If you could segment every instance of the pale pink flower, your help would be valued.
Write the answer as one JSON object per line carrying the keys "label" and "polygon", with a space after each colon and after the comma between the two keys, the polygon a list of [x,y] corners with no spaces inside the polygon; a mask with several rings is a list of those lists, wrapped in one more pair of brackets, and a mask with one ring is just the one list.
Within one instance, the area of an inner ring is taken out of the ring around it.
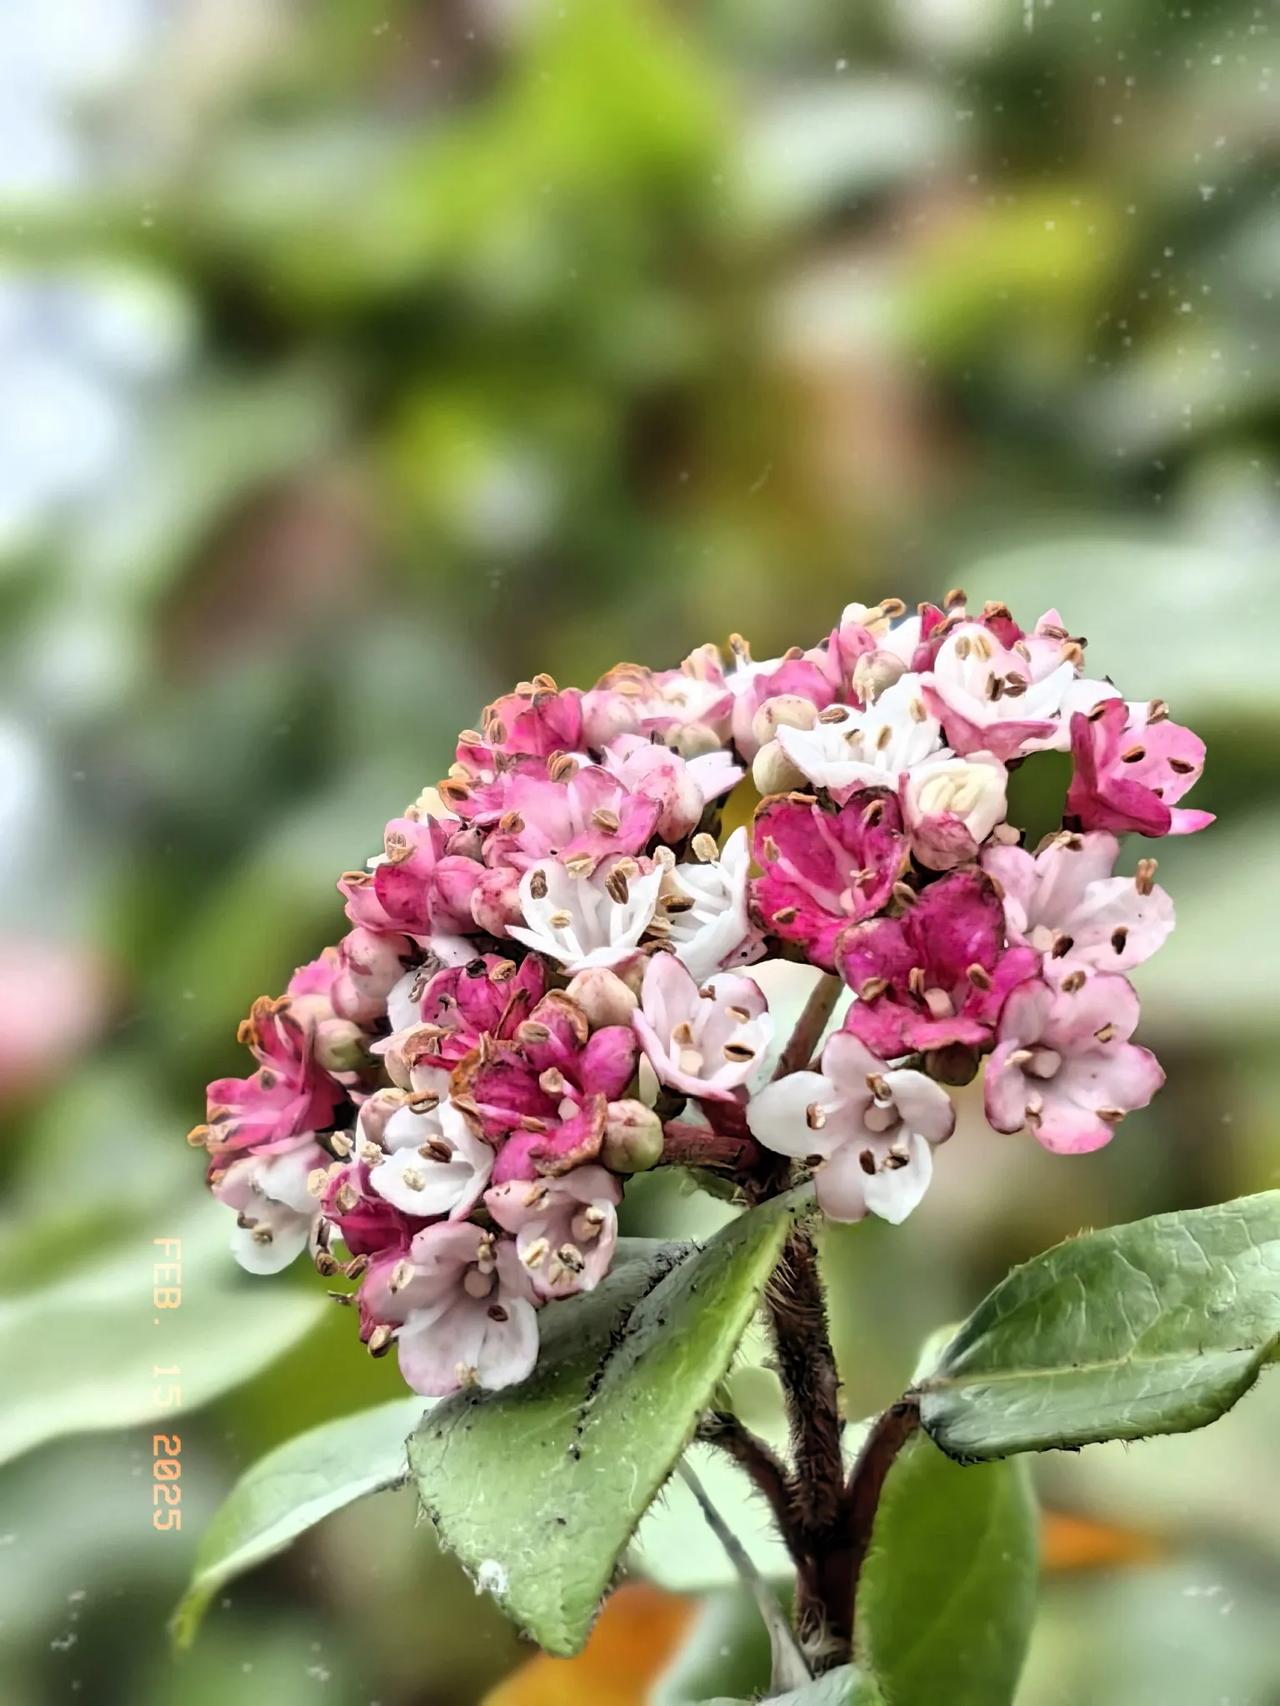
{"label": "pale pink flower", "polygon": [[1086,830],[1134,831],[1151,837],[1198,832],[1214,821],[1213,814],[1175,805],[1199,778],[1205,761],[1205,744],[1192,731],[1168,720],[1163,706],[1127,705],[1119,699],[1107,698],[1090,713],[1075,713],[1071,719],[1071,748],[1075,766],[1066,802],[1066,814]]}
{"label": "pale pink flower", "polygon": [[369,1166],[368,1188],[406,1214],[424,1218],[446,1215],[457,1220],[469,1214],[483,1193],[491,1175],[495,1157],[493,1147],[473,1132],[465,1116],[446,1096],[436,1101],[418,1092],[386,1120],[377,1147],[383,1152],[380,1158],[361,1147],[360,1157]]}
{"label": "pale pink flower", "polygon": [[773,1024],[764,995],[752,979],[727,972],[713,976],[700,985],[673,955],[661,952],[652,958],[645,973],[640,1006],[631,1021],[659,1081],[694,1097],[728,1101],[760,1065],[773,1037]]}
{"label": "pale pink flower", "polygon": [[696,828],[708,804],[728,792],[742,777],[743,771],[729,751],[721,749],[687,760],[669,748],[637,735],[621,735],[604,751],[603,764],[630,790],[652,801],[658,814],[652,831],[666,844],[679,842]]}
{"label": "pale pink flower", "polygon": [[1009,940],[1028,945],[1045,956],[1044,974],[1056,980],[1078,966],[1105,972],[1125,972],[1144,962],[1162,945],[1174,927],[1174,908],[1166,891],[1153,883],[1154,861],[1142,861],[1134,879],[1111,875],[1120,850],[1117,838],[1102,831],[1083,834],[1063,832],[1051,839],[1035,856],[1016,846],[993,846],[983,853],[982,866],[998,883],[1002,894]]}
{"label": "pale pink flower", "polygon": [[1043,616],[1032,635],[1020,635],[1008,645],[985,623],[965,622],[951,628],[936,652],[930,677],[923,690],[930,710],[940,721],[950,746],[961,754],[985,751],[1006,762],[1027,750],[1030,743],[1052,739],[1067,689],[1077,676],[1082,647],[1067,636],[1055,611]]}
{"label": "pale pink flower", "polygon": [[617,1208],[622,1192],[617,1180],[602,1166],[584,1166],[555,1178],[512,1181],[487,1190],[484,1204],[498,1225],[515,1236],[517,1253],[536,1295],[550,1300],[592,1290],[606,1275],[617,1243]]}
{"label": "pale pink flower", "polygon": [[1028,1127],[1046,1149],[1061,1153],[1084,1153],[1106,1144],[1124,1113],[1146,1106],[1164,1081],[1163,1072],[1151,1052],[1128,1041],[1140,1017],[1137,996],[1124,977],[1077,972],[1055,987],[1037,979],[1022,984],[1009,995],[1000,1022],[997,1047],[986,1067],[984,1090],[987,1118],[996,1130],[1010,1133]]}
{"label": "pale pink flower", "polygon": [[538,1342],[537,1318],[527,1274],[511,1241],[501,1241],[471,1222],[439,1222],[415,1234],[407,1255],[371,1266],[361,1291],[362,1306],[371,1318],[398,1327],[395,1336],[401,1372],[411,1389],[426,1396],[441,1396],[472,1386],[496,1390],[521,1382],[535,1366]]}
{"label": "pale pink flower", "polygon": [[820,1072],[798,1071],[771,1082],[748,1102],[747,1123],[755,1138],[769,1149],[812,1163],[819,1206],[833,1220],[858,1221],[869,1211],[896,1224],[904,1219],[923,1197],[932,1176],[931,1146],[948,1138],[954,1129],[955,1112],[945,1090],[918,1070],[889,1068],[851,1033],[835,1032],[823,1050]]}

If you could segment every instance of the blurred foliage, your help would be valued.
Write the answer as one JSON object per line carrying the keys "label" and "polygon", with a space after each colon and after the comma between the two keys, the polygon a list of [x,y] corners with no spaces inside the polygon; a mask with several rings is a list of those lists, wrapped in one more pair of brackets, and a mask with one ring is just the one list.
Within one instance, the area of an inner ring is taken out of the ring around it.
{"label": "blurred foliage", "polygon": [[[454,733],[501,686],[541,668],[585,684],[621,655],[659,664],[738,628],[764,653],[820,633],[848,598],[936,595],[957,582],[1033,616],[1055,602],[1134,697],[1159,692],[1210,740],[1202,802],[1225,820],[1166,859],[1182,927],[1140,985],[1170,1085],[1108,1152],[1073,1163],[985,1131],[973,1107],[910,1224],[832,1230],[826,1245],[851,1416],[897,1393],[927,1332],[963,1314],[1006,1267],[1069,1231],[1276,1184],[1277,729],[1278,409],[1275,16],[1253,0],[689,0],[93,0],[0,9],[0,1078],[9,1294],[21,1323],[4,1379],[47,1394],[60,1432],[129,1416],[130,1357],[150,1356],[151,1246],[199,1209],[198,1163],[182,1144],[208,1076],[235,1068],[234,1021],[341,926],[332,879],[376,846],[382,820],[444,769]],[[500,1617],[436,1551],[399,1493],[344,1512],[225,1596],[184,1662],[168,1658],[162,1630],[206,1517],[245,1465],[304,1426],[396,1395],[395,1368],[367,1363],[339,1312],[229,1396],[225,1343],[256,1323],[245,1287],[203,1349],[197,1318],[220,1295],[192,1244],[190,1327],[175,1327],[197,1413],[184,1417],[184,1529],[152,1531],[149,1425],[50,1442],[0,1471],[0,1695],[15,1706],[347,1701],[409,1706],[475,1702],[524,1656]],[[1041,1488],[1059,1507],[1151,1534],[1152,1550],[1047,1582],[1019,1706],[1276,1706],[1280,1379],[1203,1436],[1046,1463]],[[99,1263],[119,1287],[112,1392],[46,1300],[98,1297]],[[693,1230],[697,1202],[637,1191],[634,1231],[670,1207]],[[739,1384],[767,1409],[767,1373],[747,1365]],[[268,1288],[290,1316],[297,1277]]]}

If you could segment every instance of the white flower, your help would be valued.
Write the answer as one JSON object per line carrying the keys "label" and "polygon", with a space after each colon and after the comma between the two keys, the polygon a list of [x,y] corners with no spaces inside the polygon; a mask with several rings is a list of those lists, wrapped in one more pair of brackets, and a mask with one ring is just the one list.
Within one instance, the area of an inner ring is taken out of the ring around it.
{"label": "white flower", "polygon": [[931,1145],[946,1140],[954,1128],[954,1110],[944,1090],[931,1079],[912,1069],[889,1069],[854,1036],[843,1030],[832,1035],[822,1053],[822,1072],[799,1071],[770,1083],[749,1101],[747,1123],[757,1140],[771,1150],[813,1162],[819,1207],[834,1221],[859,1221],[869,1211],[895,1224],[904,1220],[925,1194],[932,1175]]}
{"label": "white flower", "polygon": [[376,1194],[403,1212],[421,1217],[443,1215],[462,1219],[475,1205],[487,1185],[495,1159],[492,1147],[473,1133],[463,1113],[446,1098],[435,1104],[430,1097],[412,1098],[387,1119],[380,1138],[381,1160],[362,1147],[359,1158],[370,1160],[369,1185]]}
{"label": "white flower", "polygon": [[660,1081],[687,1094],[717,1100],[731,1100],[733,1090],[745,1082],[756,1069],[773,1039],[773,1025],[763,993],[751,978],[727,973],[714,976],[700,986],[672,954],[656,953],[645,972],[640,1008],[632,1017],[633,1026]]}
{"label": "white flower", "polygon": [[328,1165],[331,1157],[306,1133],[288,1149],[274,1154],[245,1155],[234,1161],[214,1187],[215,1197],[237,1211],[237,1225],[231,1237],[231,1251],[242,1268],[255,1274],[273,1274],[290,1265],[305,1248],[320,1208],[307,1187],[312,1170]]}
{"label": "white flower", "polygon": [[862,711],[846,706],[833,706],[821,713],[812,729],[780,727],[777,738],[785,753],[813,785],[841,792],[859,787],[896,786],[900,775],[934,756],[943,754],[940,725],[927,709],[921,693],[922,676],[908,672],[883,691],[873,705]]}
{"label": "white flower", "polygon": [[664,874],[660,910],[662,939],[698,982],[733,964],[745,964],[758,955],[761,945],[748,917],[750,851],[746,828],[740,828],[729,837],[717,860],[676,864]]}
{"label": "white flower", "polygon": [[508,926],[509,935],[538,952],[562,963],[570,973],[597,966],[612,967],[630,958],[654,915],[664,874],[660,866],[644,872],[635,859],[623,858],[597,866],[594,872],[577,874],[553,859],[531,867],[520,881],[519,893],[526,927]]}

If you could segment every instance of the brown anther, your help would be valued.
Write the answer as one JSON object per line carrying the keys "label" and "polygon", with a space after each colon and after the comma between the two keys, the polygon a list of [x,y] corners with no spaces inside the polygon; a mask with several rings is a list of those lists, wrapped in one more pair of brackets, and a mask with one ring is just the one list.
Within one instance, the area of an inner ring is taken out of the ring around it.
{"label": "brown anther", "polygon": [[557,783],[566,781],[576,773],[578,766],[576,759],[571,754],[563,753],[557,753],[548,757],[547,764],[547,772],[550,780]]}
{"label": "brown anther", "polygon": [[620,826],[620,819],[618,813],[609,808],[601,807],[591,812],[591,822],[599,829],[608,834],[613,834],[617,832]]}
{"label": "brown anther", "polygon": [[967,596],[964,590],[958,586],[947,592],[943,600],[943,609],[949,612],[967,603]]}
{"label": "brown anther", "polygon": [[905,614],[906,608],[905,602],[901,598],[895,597],[889,597],[880,601],[879,608],[883,616],[892,622]]}
{"label": "brown anther", "polygon": [[780,909],[773,914],[773,921],[775,925],[784,927],[792,923],[798,915],[798,906],[788,906]]}
{"label": "brown anther", "polygon": [[827,1122],[827,1116],[823,1108],[818,1103],[812,1103],[806,1108],[805,1115],[807,1128],[814,1131],[822,1130]]}
{"label": "brown anther", "polygon": [[510,980],[517,973],[517,967],[514,961],[503,959],[493,964],[487,971],[488,980],[495,985],[500,985]]}
{"label": "brown anther", "polygon": [[517,835],[521,833],[525,826],[525,820],[520,812],[514,810],[506,813],[498,819],[498,829],[503,833]]}
{"label": "brown anther", "polygon": [[908,908],[918,903],[918,894],[909,884],[903,881],[899,881],[894,883],[891,893],[892,897],[900,906]]}
{"label": "brown anther", "polygon": [[1112,949],[1118,954],[1124,953],[1128,935],[1128,926],[1118,926],[1112,933],[1110,939]]}
{"label": "brown anther", "polygon": [[530,879],[530,893],[532,899],[539,900],[545,898],[548,892],[548,884],[545,871],[537,867],[533,872]]}
{"label": "brown anther", "polygon": [[860,1000],[869,1002],[874,1000],[885,992],[890,987],[887,978],[877,976],[869,979],[856,991]]}
{"label": "brown anther", "polygon": [[754,1059],[756,1051],[745,1044],[737,1043],[730,1043],[723,1046],[723,1055],[727,1060],[737,1063],[744,1063]]}
{"label": "brown anther", "polygon": [[1153,698],[1148,703],[1146,715],[1146,723],[1150,725],[1167,719],[1169,715],[1169,708],[1166,702],[1158,698]]}
{"label": "brown anther", "polygon": [[1146,757],[1146,748],[1139,744],[1131,747],[1120,754],[1121,761],[1130,764],[1139,762]]}
{"label": "brown anther", "polygon": [[1051,958],[1058,959],[1063,958],[1074,945],[1074,940],[1070,935],[1059,931],[1054,938],[1051,950]]}
{"label": "brown anther", "polygon": [[617,905],[624,905],[629,901],[630,890],[627,875],[620,864],[612,870],[606,879],[605,885],[606,893]]}
{"label": "brown anther", "polygon": [[719,849],[715,838],[706,831],[702,831],[693,837],[690,847],[695,857],[701,862],[714,862],[718,857]]}
{"label": "brown anther", "polygon": [[1159,863],[1153,858],[1143,858],[1139,860],[1135,877],[1135,886],[1139,894],[1145,897],[1150,895],[1153,891],[1155,874]]}
{"label": "brown anther", "polygon": [[993,982],[990,972],[980,964],[975,962],[967,967],[966,975],[971,984],[980,991],[987,992],[992,988]]}
{"label": "brown anther", "polygon": [[387,1353],[394,1339],[394,1329],[386,1324],[379,1324],[371,1332],[366,1342],[366,1348],[371,1356],[377,1358]]}
{"label": "brown anther", "polygon": [[878,824],[885,814],[885,803],[883,798],[876,798],[865,807],[861,815],[861,820],[864,827],[871,828]]}
{"label": "brown anther", "polygon": [[914,966],[908,973],[907,984],[909,992],[916,997],[922,997],[925,989],[926,979],[925,969],[921,966]]}
{"label": "brown anther", "polygon": [[818,714],[817,721],[822,724],[835,724],[842,723],[847,720],[849,713],[847,706],[833,705],[826,708]]}
{"label": "brown anther", "polygon": [[861,1169],[868,1175],[874,1175],[877,1169],[875,1157],[872,1151],[868,1148],[861,1151],[858,1158]]}
{"label": "brown anther", "polygon": [[1071,994],[1078,992],[1083,986],[1086,980],[1086,973],[1082,970],[1075,970],[1062,979],[1059,987],[1064,993]]}
{"label": "brown anther", "polygon": [[1116,1027],[1112,1022],[1106,1022],[1094,1032],[1095,1039],[1102,1044],[1110,1042],[1116,1034]]}
{"label": "brown anther", "polygon": [[1184,775],[1192,773],[1195,768],[1194,764],[1182,759],[1170,758],[1168,762],[1170,767],[1175,773]]}

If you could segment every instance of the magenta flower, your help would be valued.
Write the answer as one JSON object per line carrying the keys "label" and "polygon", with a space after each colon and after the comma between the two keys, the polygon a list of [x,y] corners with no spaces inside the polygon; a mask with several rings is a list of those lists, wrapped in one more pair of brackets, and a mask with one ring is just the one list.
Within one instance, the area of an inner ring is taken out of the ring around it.
{"label": "magenta flower", "polygon": [[809,1162],[814,1168],[818,1203],[833,1220],[858,1221],[869,1211],[895,1224],[901,1222],[923,1197],[932,1176],[931,1146],[951,1136],[956,1119],[948,1094],[920,1071],[889,1068],[849,1032],[836,1032],[823,1050],[820,1072],[797,1071],[765,1086],[748,1105],[748,1125],[757,1140],[772,1150]]}
{"label": "magenta flower", "polygon": [[1000,885],[1009,940],[1029,946],[1045,956],[1044,975],[1057,979],[1081,965],[1096,971],[1125,972],[1147,960],[1163,943],[1174,927],[1173,903],[1165,891],[1153,883],[1154,861],[1143,860],[1134,879],[1111,875],[1119,850],[1119,840],[1104,831],[1082,834],[1064,831],[1050,840],[1035,857],[1015,846],[990,847],[983,853],[982,868]]}
{"label": "magenta flower", "polygon": [[632,790],[615,776],[593,764],[567,770],[561,779],[517,774],[511,777],[506,794],[506,810],[485,842],[484,858],[489,866],[510,865],[522,872],[542,861],[559,856],[568,866],[589,870],[611,855],[640,853],[653,835],[661,809],[659,802]]}
{"label": "magenta flower", "polygon": [[442,1396],[470,1386],[497,1389],[520,1382],[532,1368],[537,1356],[538,1328],[531,1287],[511,1241],[500,1241],[471,1222],[433,1224],[415,1235],[406,1256],[370,1268],[361,1289],[362,1306],[370,1318],[394,1327],[400,1369],[409,1387],[426,1396]]}
{"label": "magenta flower", "polygon": [[660,952],[650,960],[643,982],[640,1006],[631,1021],[660,1082],[694,1097],[727,1102],[760,1065],[772,1039],[773,1026],[763,994],[753,979],[729,973],[716,974],[700,986],[674,955]]}
{"label": "magenta flower", "polygon": [[1066,814],[1086,830],[1130,831],[1153,837],[1197,832],[1215,821],[1212,813],[1175,806],[1201,775],[1205,754],[1204,743],[1188,729],[1167,720],[1162,707],[1131,707],[1118,698],[1107,698],[1090,713],[1075,712],[1070,720],[1071,748],[1075,766],[1066,802]]}
{"label": "magenta flower", "polygon": [[849,928],[836,950],[842,975],[858,996],[846,1019],[846,1028],[884,1059],[955,1044],[980,1048],[989,1044],[1008,990],[1038,969],[1038,956],[1027,947],[1006,948],[1003,910],[990,879],[972,869],[955,872],[929,885],[900,918],[878,918]]}
{"label": "magenta flower", "polygon": [[422,1047],[415,1050],[414,1059],[434,1058],[451,1068],[477,1047],[482,1037],[509,1038],[538,1003],[546,991],[546,968],[537,956],[529,956],[519,963],[498,953],[469,958],[464,965],[408,974],[391,994],[385,1011],[394,1029],[393,1036],[374,1050],[390,1054],[404,1033],[412,1032]]}
{"label": "magenta flower", "polygon": [[623,1095],[634,1073],[638,1048],[630,1028],[609,1025],[590,1033],[585,1015],[566,994],[553,990],[516,1030],[511,1042],[490,1042],[463,1061],[453,1076],[453,1100],[475,1119],[481,1132],[501,1148],[493,1175],[496,1183],[566,1172],[597,1157],[604,1132],[608,1103]]}
{"label": "magenta flower", "polygon": [[1114,975],[1086,975],[1079,970],[1055,987],[1034,978],[1010,994],[1001,1019],[998,1045],[987,1066],[985,1081],[986,1117],[996,1130],[1008,1132],[1029,1128],[1045,1148],[1058,1153],[1084,1153],[1106,1144],[1124,1113],[1146,1106],[1165,1079],[1154,1054],[1129,1042],[1139,1016],[1138,998],[1125,978]]}
{"label": "magenta flower", "polygon": [[375,932],[400,933],[426,941],[436,932],[465,933],[474,930],[469,897],[482,873],[482,867],[469,856],[452,852],[453,836],[462,827],[454,820],[400,818],[386,825],[383,856],[373,862],[371,871],[346,873],[337,886],[347,899],[347,915],[353,924]]}
{"label": "magenta flower", "polygon": [[902,814],[896,795],[884,790],[868,790],[852,795],[842,807],[828,809],[807,795],[775,796],[762,802],[755,815],[752,834],[754,855],[764,874],[752,883],[753,902],[766,927],[783,940],[800,944],[812,962],[834,971],[836,940],[846,927],[882,910],[906,864],[907,851],[902,829]]}
{"label": "magenta flower", "polygon": [[289,996],[276,1001],[263,997],[256,1001],[238,1036],[250,1048],[259,1066],[249,1078],[219,1078],[208,1085],[207,1125],[194,1129],[191,1140],[203,1143],[214,1158],[272,1144],[278,1140],[326,1129],[333,1121],[335,1110],[345,1099],[346,1092],[315,1062],[315,1024],[299,1022],[291,1012]]}
{"label": "magenta flower", "polygon": [[550,1300],[594,1289],[607,1273],[617,1243],[617,1206],[622,1194],[616,1178],[601,1166],[582,1166],[556,1178],[514,1181],[491,1188],[485,1195],[485,1207],[503,1230],[515,1236],[517,1253],[536,1296]]}

